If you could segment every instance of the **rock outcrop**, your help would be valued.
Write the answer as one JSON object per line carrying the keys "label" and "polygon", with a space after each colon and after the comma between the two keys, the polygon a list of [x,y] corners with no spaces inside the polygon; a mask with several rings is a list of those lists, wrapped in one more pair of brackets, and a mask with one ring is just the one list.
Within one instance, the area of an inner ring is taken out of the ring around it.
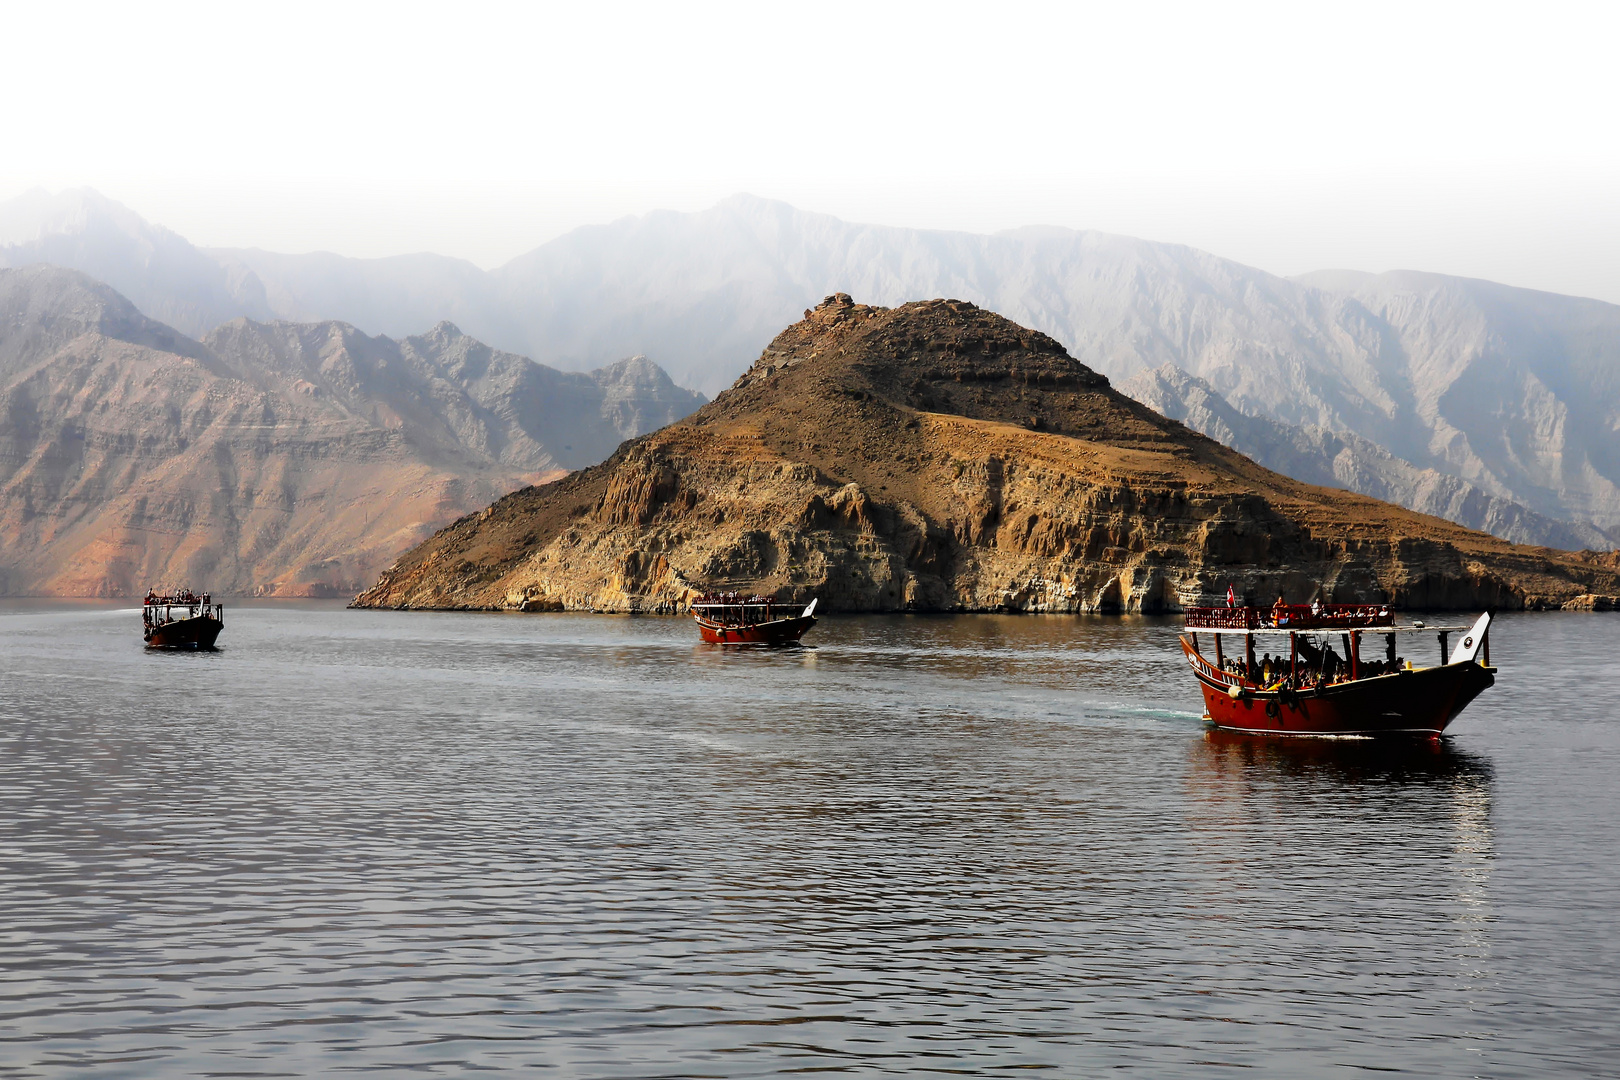
{"label": "rock outcrop", "polygon": [[967,303],[939,300],[890,309],[857,304],[839,293],[778,336],[733,387],[690,417],[623,446],[606,462],[550,484],[521,490],[450,526],[397,561],[355,604],[372,607],[679,611],[697,590],[732,588],[820,599],[826,609],[848,611],[1167,611],[1223,596],[1229,583],[1250,599],[1386,600],[1413,608],[1544,608],[1620,592],[1620,574],[1597,558],[1517,545],[1362,496],[1290,480],[1120,394],[1052,339]]}

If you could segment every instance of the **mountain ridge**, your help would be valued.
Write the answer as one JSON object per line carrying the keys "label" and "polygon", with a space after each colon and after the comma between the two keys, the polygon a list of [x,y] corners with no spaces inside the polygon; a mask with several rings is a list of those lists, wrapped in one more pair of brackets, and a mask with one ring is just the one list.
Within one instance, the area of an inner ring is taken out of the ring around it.
{"label": "mountain ridge", "polygon": [[[0,274],[0,594],[126,596],[187,580],[219,594],[350,595],[390,559],[440,525],[505,493],[607,454],[640,428],[613,426],[668,421],[702,402],[644,360],[589,375],[558,372],[483,345],[446,326],[404,342],[370,337],[345,324],[227,322],[201,343],[145,316],[112,288],[74,271],[36,266]],[[548,446],[548,432],[574,438],[577,445]]]}
{"label": "mountain ridge", "polygon": [[456,260],[424,255],[385,260],[216,252],[232,280],[249,281],[306,317],[341,317],[369,332],[407,336],[444,317],[493,345],[563,367],[591,367],[634,353],[653,353],[679,382],[715,393],[738,375],[779,328],[828,292],[853,291],[883,305],[949,294],[992,308],[1061,340],[1077,359],[1119,381],[1168,363],[1194,374],[1244,414],[1367,439],[1420,470],[1432,469],[1543,517],[1608,532],[1620,526],[1620,452],[1611,447],[1620,412],[1620,306],[1419,271],[1324,271],[1288,280],[1184,246],[1043,225],[992,236],[854,224],[750,196],[735,196],[696,214],[657,212],[575,230],[488,272]]}

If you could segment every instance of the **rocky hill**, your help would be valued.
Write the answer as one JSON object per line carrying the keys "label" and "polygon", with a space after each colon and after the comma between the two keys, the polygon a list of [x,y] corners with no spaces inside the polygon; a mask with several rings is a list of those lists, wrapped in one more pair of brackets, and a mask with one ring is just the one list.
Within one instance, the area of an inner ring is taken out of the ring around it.
{"label": "rocky hill", "polygon": [[733,588],[819,598],[831,610],[1161,611],[1222,596],[1229,582],[1250,599],[1387,599],[1409,608],[1602,606],[1620,591],[1620,573],[1596,559],[1517,545],[1368,498],[1284,478],[1124,396],[1051,338],[963,302],[934,301],[887,308],[860,305],[838,294],[779,335],[732,388],[689,418],[625,445],[607,462],[546,485],[527,488],[453,524],[400,559],[355,604],[377,607],[676,610],[698,589]]}
{"label": "rocky hill", "polygon": [[187,582],[219,594],[350,595],[395,556],[452,519],[521,486],[603,458],[621,441],[691,411],[702,399],[675,386],[641,357],[589,374],[558,372],[483,345],[447,324],[405,341],[369,337],[344,324],[227,323],[201,343],[145,316],[109,287],[70,270],[0,270],[0,594],[132,596],[151,586]]}

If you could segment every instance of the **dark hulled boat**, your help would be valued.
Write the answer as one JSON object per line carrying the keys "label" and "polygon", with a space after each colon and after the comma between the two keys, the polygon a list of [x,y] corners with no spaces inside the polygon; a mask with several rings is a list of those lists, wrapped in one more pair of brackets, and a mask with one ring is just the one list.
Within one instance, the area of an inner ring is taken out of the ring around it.
{"label": "dark hulled boat", "polygon": [[202,650],[214,648],[216,640],[223,627],[223,606],[213,602],[209,594],[196,595],[188,589],[171,594],[148,593],[143,604],[143,633],[147,648],[189,649]]}
{"label": "dark hulled boat", "polygon": [[[1250,733],[1329,735],[1410,734],[1436,736],[1479,694],[1494,683],[1496,669],[1490,666],[1488,638],[1490,615],[1484,614],[1470,626],[1397,625],[1390,608],[1378,605],[1328,605],[1292,606],[1279,604],[1270,609],[1237,606],[1188,609],[1181,644],[1203,691],[1207,721],[1217,728]],[[1436,634],[1439,664],[1425,668],[1399,655],[1398,642],[1403,635]],[[1288,653],[1256,659],[1256,639],[1286,642]],[[1385,647],[1381,658],[1362,658],[1363,640],[1368,636],[1382,637]],[[1208,632],[1214,649],[1213,661],[1200,651],[1199,632]],[[1240,655],[1227,657],[1222,640],[1240,642]],[[1344,655],[1335,652],[1333,638],[1339,639]],[[1454,649],[1449,646],[1452,635],[1460,635]]]}
{"label": "dark hulled boat", "polygon": [[700,596],[690,604],[703,641],[716,644],[757,644],[776,645],[796,642],[818,621],[812,616],[818,600],[812,599],[808,605],[783,604],[771,598],[727,593]]}

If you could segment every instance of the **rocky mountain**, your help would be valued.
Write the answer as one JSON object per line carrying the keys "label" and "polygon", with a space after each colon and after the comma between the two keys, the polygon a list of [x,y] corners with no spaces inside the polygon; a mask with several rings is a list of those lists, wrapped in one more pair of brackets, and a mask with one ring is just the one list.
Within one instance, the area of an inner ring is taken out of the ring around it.
{"label": "rocky mountain", "polygon": [[[779,328],[819,296],[842,289],[887,305],[950,294],[997,310],[1062,342],[1077,360],[1119,381],[1170,363],[1201,379],[1243,414],[1365,439],[1420,471],[1430,470],[1585,534],[1620,528],[1620,306],[1438,275],[1323,273],[1289,281],[1194,249],[1090,232],[1038,227],[989,236],[854,224],[741,195],[698,214],[659,212],[573,231],[491,272],[429,254],[377,260],[241,251],[195,252],[185,257],[214,259],[224,284],[202,284],[215,311],[222,289],[251,317],[261,302],[283,319],[336,319],[398,338],[448,318],[482,340],[563,368],[582,369],[635,353],[654,354],[680,383],[714,393],[734,379]],[[149,276],[126,286],[149,314],[189,302],[168,291],[157,259]],[[25,257],[0,248],[0,262]]]}
{"label": "rocky mountain", "polygon": [[141,314],[125,297],[82,274],[49,266],[0,271],[0,594],[136,596],[150,586],[188,581],[219,594],[349,595],[396,555],[446,522],[513,489],[606,456],[622,439],[669,422],[702,402],[640,357],[588,374],[559,372],[487,347],[447,324],[403,341],[368,336],[345,324],[230,321],[199,342]]}
{"label": "rocky mountain", "polygon": [[1609,549],[1616,540],[1589,524],[1554,520],[1486,492],[1458,478],[1396,458],[1380,446],[1354,434],[1338,433],[1316,425],[1287,425],[1268,417],[1243,414],[1218,394],[1209,383],[1169,364],[1152,371],[1138,373],[1120,385],[1121,391],[1158,412],[1232,448],[1272,470],[1309,483],[1348,489],[1521,543],[1567,549]]}
{"label": "rocky mountain", "polygon": [[1610,607],[1620,590],[1620,575],[1606,559],[1522,546],[1352,493],[1313,486],[1279,475],[1119,393],[1051,338],[961,301],[930,301],[889,308],[861,305],[837,294],[778,336],[734,386],[692,416],[621,447],[608,461],[550,484],[523,489],[448,527],[395,562],[357,606],[678,611],[697,591],[724,588],[818,598],[830,610],[1162,611],[1221,597],[1230,583],[1250,599],[1388,600],[1407,607]]}

